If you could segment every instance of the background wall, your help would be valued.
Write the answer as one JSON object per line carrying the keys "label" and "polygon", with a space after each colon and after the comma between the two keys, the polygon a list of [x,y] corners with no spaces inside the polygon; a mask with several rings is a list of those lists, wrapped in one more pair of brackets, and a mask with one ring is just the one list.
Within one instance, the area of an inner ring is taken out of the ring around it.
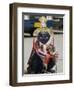
{"label": "background wall", "polygon": [[[73,83],[69,84],[64,84],[50,85],[35,86],[17,87],[13,87],[9,86],[9,3],[16,2],[31,3],[45,4],[49,4],[53,5],[51,4],[55,5],[53,4],[58,5],[68,5],[73,6],[73,11],[74,11],[74,0],[0,0],[0,90],[7,90],[5,89],[10,90],[39,90],[37,89],[46,90],[44,89],[49,90],[57,90],[61,89],[62,90],[66,89],[67,90],[67,89],[71,90],[69,89],[73,90],[74,86],[74,80],[73,78]],[[73,16],[74,16],[74,12],[73,12]],[[73,21],[74,23],[74,19],[73,17]],[[74,27],[73,28],[74,30]],[[73,67],[74,69],[74,66]]]}

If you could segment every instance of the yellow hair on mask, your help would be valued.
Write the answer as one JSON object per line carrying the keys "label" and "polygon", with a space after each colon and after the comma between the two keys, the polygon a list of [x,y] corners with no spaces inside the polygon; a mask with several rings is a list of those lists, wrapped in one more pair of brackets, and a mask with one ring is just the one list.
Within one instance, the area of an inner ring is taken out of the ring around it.
{"label": "yellow hair on mask", "polygon": [[45,22],[48,20],[44,17],[46,16],[41,16],[39,19],[40,22],[44,21]]}

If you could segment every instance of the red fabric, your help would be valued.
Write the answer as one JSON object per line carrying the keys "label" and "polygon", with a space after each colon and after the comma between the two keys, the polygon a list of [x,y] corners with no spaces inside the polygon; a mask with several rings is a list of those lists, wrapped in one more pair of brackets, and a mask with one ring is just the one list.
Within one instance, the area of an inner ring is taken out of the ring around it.
{"label": "red fabric", "polygon": [[[54,55],[51,55],[49,51],[48,54],[47,53],[44,59],[44,63],[48,64],[49,61],[53,59],[50,58],[54,58]],[[39,47],[37,43],[38,42],[35,42],[34,38],[33,40],[33,50],[38,51]],[[52,44],[52,46],[53,46],[53,45]]]}
{"label": "red fabric", "polygon": [[39,49],[38,42],[35,42],[35,39],[33,39],[33,50],[38,50]]}
{"label": "red fabric", "polygon": [[55,57],[49,53],[45,56],[45,58],[44,63],[48,64],[52,57],[53,58]]}

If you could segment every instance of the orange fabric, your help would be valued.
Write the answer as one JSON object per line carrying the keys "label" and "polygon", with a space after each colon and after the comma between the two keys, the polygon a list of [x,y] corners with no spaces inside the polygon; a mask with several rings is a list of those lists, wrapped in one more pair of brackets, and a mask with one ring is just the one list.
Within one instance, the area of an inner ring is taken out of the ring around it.
{"label": "orange fabric", "polygon": [[53,59],[53,55],[49,54],[48,53],[45,57],[44,63],[48,64],[48,63],[51,59],[52,57]]}

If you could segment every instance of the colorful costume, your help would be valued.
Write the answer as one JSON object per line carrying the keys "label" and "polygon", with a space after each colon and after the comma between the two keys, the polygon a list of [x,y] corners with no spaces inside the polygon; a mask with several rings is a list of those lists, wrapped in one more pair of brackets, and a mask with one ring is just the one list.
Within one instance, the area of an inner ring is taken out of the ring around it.
{"label": "colorful costume", "polygon": [[[35,36],[33,39],[33,44],[31,56],[28,63],[29,64],[28,71],[28,72],[33,71],[33,73],[42,73],[46,71],[50,72],[52,67],[55,65],[55,54],[54,39],[54,35],[51,29],[47,28],[44,22],[46,22],[46,21],[45,17],[41,17],[40,20],[41,21],[42,21],[41,25],[42,23],[42,27],[38,28],[34,31],[33,36]],[[40,70],[37,69],[40,67]],[[33,57],[34,55],[34,59]],[[33,66],[33,70],[32,68]],[[39,66],[40,65],[42,66]]]}

